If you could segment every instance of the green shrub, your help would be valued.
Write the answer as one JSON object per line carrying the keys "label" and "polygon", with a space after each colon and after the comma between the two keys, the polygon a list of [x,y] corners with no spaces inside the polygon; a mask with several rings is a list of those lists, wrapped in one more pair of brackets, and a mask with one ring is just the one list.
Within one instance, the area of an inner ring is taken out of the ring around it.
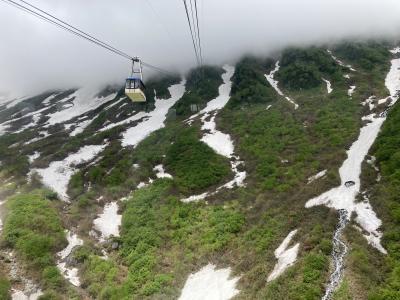
{"label": "green shrub", "polygon": [[168,171],[172,173],[180,191],[186,194],[195,193],[222,182],[230,173],[230,166],[226,159],[214,152],[211,148],[201,141],[199,141],[195,128],[190,128],[181,132],[174,143],[167,152],[165,161],[165,165]]}
{"label": "green shrub", "polygon": [[0,299],[9,300],[11,300],[11,296],[9,293],[11,287],[10,283],[6,277],[2,274],[0,272]]}
{"label": "green shrub", "polygon": [[49,200],[44,197],[47,193],[42,191],[35,191],[28,194],[20,194],[10,198],[7,204],[9,211],[5,221],[3,236],[7,244],[16,250],[18,255],[29,269],[35,272],[41,271],[41,276],[44,286],[51,288],[61,288],[64,282],[58,270],[55,266],[54,258],[56,253],[62,249],[66,244],[65,233],[58,215],[56,211]]}

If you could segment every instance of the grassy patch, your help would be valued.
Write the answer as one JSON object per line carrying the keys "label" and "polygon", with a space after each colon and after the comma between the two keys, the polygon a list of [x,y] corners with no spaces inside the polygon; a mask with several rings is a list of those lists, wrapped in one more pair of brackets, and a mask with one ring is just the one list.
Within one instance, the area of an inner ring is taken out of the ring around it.
{"label": "grassy patch", "polygon": [[195,193],[222,182],[230,173],[230,166],[225,158],[217,154],[208,146],[198,139],[196,128],[190,128],[181,132],[172,146],[168,149],[165,160],[166,168],[172,173],[180,191],[186,194]]}
{"label": "grassy patch", "polygon": [[45,191],[35,191],[28,194],[21,194],[10,198],[7,203],[8,209],[8,214],[5,221],[3,236],[7,246],[14,248],[16,252],[23,262],[29,272],[38,277],[42,282],[45,289],[52,289],[59,290],[64,287],[64,280],[56,267],[54,258],[56,253],[66,245],[65,233],[58,215],[51,202],[47,200]]}

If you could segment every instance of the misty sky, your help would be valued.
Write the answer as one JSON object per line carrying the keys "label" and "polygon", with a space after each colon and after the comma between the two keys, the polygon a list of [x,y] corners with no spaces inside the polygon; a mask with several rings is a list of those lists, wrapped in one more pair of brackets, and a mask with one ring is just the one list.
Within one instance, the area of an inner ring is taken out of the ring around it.
{"label": "misty sky", "polygon": [[[289,45],[297,45],[335,41],[344,38],[359,37],[363,38],[384,36],[389,37],[400,36],[400,0],[204,0],[198,0],[204,56],[207,63],[218,64],[236,60],[245,53],[263,54],[267,55]],[[0,92],[10,92],[14,95],[33,94],[47,89],[75,87],[97,84],[116,83],[122,84],[130,69],[129,61],[74,36],[0,1]],[[138,55],[146,62],[168,69],[176,69],[182,72],[195,65],[194,56],[182,0],[27,0],[106,42],[134,56]],[[145,76],[149,76],[152,72],[146,72]]]}

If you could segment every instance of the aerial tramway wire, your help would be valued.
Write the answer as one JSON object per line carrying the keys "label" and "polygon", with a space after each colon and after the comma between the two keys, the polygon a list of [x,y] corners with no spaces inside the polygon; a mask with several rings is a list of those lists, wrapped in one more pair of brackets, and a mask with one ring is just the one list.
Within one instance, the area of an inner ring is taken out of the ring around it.
{"label": "aerial tramway wire", "polygon": [[192,26],[190,19],[190,17],[188,9],[187,0],[183,0],[183,1],[185,8],[187,19],[191,35],[192,39],[192,41],[196,58],[198,65],[200,65],[200,61],[198,52],[194,36]]}
{"label": "aerial tramway wire", "polygon": [[[132,61],[138,58],[133,57],[118,49],[104,42],[81,30],[58,18],[52,15],[37,7],[32,5],[25,1],[19,0],[32,8],[36,9],[36,11],[16,2],[12,0],[0,0],[14,7],[32,15],[51,24],[56,26],[77,36],[95,44],[118,55],[131,61]],[[171,74],[171,73],[163,69],[147,63],[142,62],[143,65],[149,68],[151,68],[159,72],[167,74]]]}
{"label": "aerial tramway wire", "polygon": [[200,33],[199,20],[198,15],[197,0],[194,0],[195,6],[196,17],[197,29],[198,42],[199,46],[199,51],[201,63],[201,66],[203,63],[203,57],[202,53],[201,38]]}

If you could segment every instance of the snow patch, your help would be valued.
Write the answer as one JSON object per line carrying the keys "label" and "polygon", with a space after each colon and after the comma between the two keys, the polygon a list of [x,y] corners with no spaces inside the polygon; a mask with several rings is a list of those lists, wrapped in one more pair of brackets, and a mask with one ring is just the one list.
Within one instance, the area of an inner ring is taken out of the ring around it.
{"label": "snow patch", "polygon": [[332,88],[331,82],[323,78],[321,79],[326,83],[327,89],[328,94],[332,93],[333,89]]}
{"label": "snow patch", "polygon": [[300,244],[298,243],[292,247],[288,249],[288,247],[292,239],[296,234],[298,230],[292,230],[288,235],[274,252],[275,256],[278,260],[278,261],[273,270],[268,277],[267,282],[274,280],[284,273],[286,269],[294,264],[297,258],[299,248]]}
{"label": "snow patch", "polygon": [[236,277],[230,279],[231,273],[231,269],[229,268],[217,270],[215,265],[209,264],[196,273],[189,275],[181,294],[178,300],[228,300],[239,294],[239,290],[236,289],[236,285],[240,278]]}
{"label": "snow patch", "polygon": [[277,61],[275,67],[276,68],[269,73],[271,74],[265,74],[265,76],[267,80],[270,84],[280,96],[285,97],[286,100],[294,105],[295,109],[298,109],[299,105],[295,102],[289,97],[284,95],[284,93],[280,90],[278,86],[279,82],[276,80],[274,78],[275,73],[279,71],[280,68],[279,61]]}
{"label": "snow patch", "polygon": [[97,230],[101,233],[100,242],[104,242],[105,241],[112,236],[119,237],[119,228],[121,224],[122,219],[122,215],[118,215],[118,206],[117,202],[112,202],[107,204],[106,204],[103,211],[93,223],[96,230]]}
{"label": "snow patch", "polygon": [[67,247],[57,254],[59,257],[59,259],[57,263],[57,267],[58,267],[61,273],[72,285],[79,287],[80,285],[80,280],[78,274],[78,269],[73,267],[67,267],[67,262],[66,260],[70,255],[75,248],[79,246],[83,245],[83,241],[75,234],[69,231],[67,231],[67,237],[68,243]]}
{"label": "snow patch", "polygon": [[104,145],[91,145],[82,147],[79,151],[75,153],[70,155],[62,161],[57,161],[51,162],[48,168],[42,169],[34,169],[33,171],[38,173],[42,178],[43,184],[55,191],[59,196],[62,200],[68,202],[67,188],[70,178],[78,171],[75,166],[82,163],[88,162],[97,156],[101,152],[104,150],[107,145],[103,144]]}
{"label": "snow patch", "polygon": [[307,179],[308,180],[307,184],[309,184],[320,178],[324,177],[326,175],[327,171],[326,169],[318,173],[317,174],[312,176]]}
{"label": "snow patch", "polygon": [[352,87],[351,85],[348,91],[348,96],[351,97],[352,97],[353,94],[356,88],[356,87],[354,84]]}
{"label": "snow patch", "polygon": [[76,117],[84,114],[88,112],[96,109],[102,105],[112,100],[116,97],[117,93],[110,94],[106,97],[102,97],[94,96],[98,93],[98,89],[88,88],[81,88],[71,95],[68,96],[63,102],[72,100],[72,106],[60,111],[56,112],[52,114],[48,115],[49,119],[47,122],[47,126],[63,123]]}
{"label": "snow patch", "polygon": [[400,53],[400,47],[397,47],[391,50],[389,51],[393,54],[397,54]]}
{"label": "snow patch", "polygon": [[164,168],[162,164],[155,166],[153,170],[157,172],[156,174],[157,178],[168,178],[172,179],[173,178],[172,175],[169,174],[165,172]]}
{"label": "snow patch", "polygon": [[36,292],[30,293],[25,291],[15,290],[17,289],[12,289],[11,299],[14,300],[37,300],[41,295],[42,297],[43,293],[41,290],[34,291]]}
{"label": "snow patch", "polygon": [[135,126],[129,128],[123,133],[122,146],[133,146],[135,147],[143,140],[153,132],[165,126],[164,122],[165,122],[169,109],[184,95],[185,89],[185,82],[184,80],[179,84],[174,85],[169,88],[171,98],[164,100],[156,98],[155,101],[155,109],[149,113],[145,113],[141,112],[136,115],[140,115],[140,118],[146,118],[144,120]]}
{"label": "snow patch", "polygon": [[32,155],[28,155],[28,160],[31,165],[35,160],[39,158],[41,154],[40,153],[40,152],[35,151]]}

